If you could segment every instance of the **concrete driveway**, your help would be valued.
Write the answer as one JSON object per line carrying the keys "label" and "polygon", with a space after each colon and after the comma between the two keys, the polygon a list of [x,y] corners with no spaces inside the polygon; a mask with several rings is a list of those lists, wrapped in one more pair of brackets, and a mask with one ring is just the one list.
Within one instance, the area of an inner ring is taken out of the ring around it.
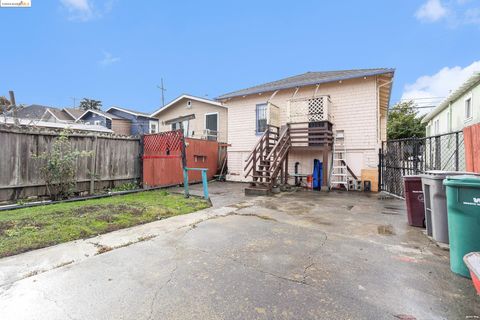
{"label": "concrete driveway", "polygon": [[476,296],[469,280],[456,276],[449,271],[448,252],[439,248],[425,236],[420,229],[407,226],[403,201],[391,199],[381,200],[378,196],[359,193],[329,193],[299,192],[285,193],[272,197],[245,198],[242,192],[243,184],[213,183],[211,189],[214,207],[205,211],[116,232],[93,241],[112,241],[133,234],[152,234],[147,238],[98,255],[86,252],[80,241],[0,260],[0,270],[12,270],[29,264],[34,265],[47,256],[74,254],[73,262],[17,277],[11,272],[0,281],[0,319],[316,319],[473,319],[480,316],[480,299]]}

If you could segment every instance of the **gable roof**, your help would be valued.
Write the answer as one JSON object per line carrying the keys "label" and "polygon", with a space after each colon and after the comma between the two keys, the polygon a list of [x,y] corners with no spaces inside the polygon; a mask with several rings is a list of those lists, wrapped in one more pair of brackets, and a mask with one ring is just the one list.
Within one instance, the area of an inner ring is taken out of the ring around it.
{"label": "gable roof", "polygon": [[81,116],[76,119],[76,122],[83,118],[86,114],[90,113],[94,113],[101,116],[106,118],[110,120],[115,119],[123,119],[123,118],[110,113],[106,113],[106,112],[100,110],[88,109],[89,110],[85,110],[85,111]]}
{"label": "gable roof", "polygon": [[85,110],[77,108],[64,108],[63,111],[64,111],[70,115],[70,116],[76,120],[77,119],[81,116],[82,116]]}
{"label": "gable roof", "polygon": [[292,88],[318,84],[363,77],[379,75],[383,74],[394,73],[396,69],[390,68],[379,68],[375,69],[362,69],[346,70],[332,71],[310,72],[266,83],[240,90],[228,93],[220,96],[215,99],[219,100],[266,92]]}
{"label": "gable roof", "polygon": [[42,116],[41,118],[43,121],[44,115],[48,113],[52,115],[56,120],[61,121],[72,121],[76,120],[69,114],[62,110],[54,108],[47,108],[45,112]]}
{"label": "gable roof", "polygon": [[452,103],[458,99],[469,90],[476,85],[480,83],[480,72],[476,72],[468,79],[458,88],[445,99],[436,107],[422,119],[422,122],[425,123],[429,121],[446,108]]}
{"label": "gable roof", "polygon": [[150,114],[133,110],[119,107],[115,106],[113,106],[106,110],[107,113],[111,110],[113,109],[121,111],[135,116],[138,116],[150,118]]}
{"label": "gable roof", "polygon": [[227,108],[223,104],[217,101],[207,99],[194,96],[186,94],[183,94],[178,97],[170,102],[166,105],[165,106],[158,109],[151,114],[150,117],[154,117],[160,113],[167,109],[179,101],[183,99],[186,99],[193,100],[209,104],[218,107]]}
{"label": "gable roof", "polygon": [[17,118],[30,119],[40,119],[49,107],[41,105],[33,104],[28,106],[22,107],[18,107],[9,111],[7,115],[11,116],[15,115]]}

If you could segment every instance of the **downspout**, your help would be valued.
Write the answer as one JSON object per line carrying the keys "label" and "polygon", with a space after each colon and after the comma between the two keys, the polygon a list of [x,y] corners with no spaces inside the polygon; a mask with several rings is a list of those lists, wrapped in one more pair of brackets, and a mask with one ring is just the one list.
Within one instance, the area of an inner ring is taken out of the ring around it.
{"label": "downspout", "polygon": [[[381,130],[380,117],[381,119],[380,110],[380,88],[382,87],[390,84],[393,83],[393,79],[389,81],[380,85],[378,85],[378,80],[377,83],[377,110],[376,114],[377,126],[377,143],[380,143],[381,141]],[[387,115],[388,113],[388,104],[387,106]],[[385,120],[388,120],[388,116],[387,119]]]}

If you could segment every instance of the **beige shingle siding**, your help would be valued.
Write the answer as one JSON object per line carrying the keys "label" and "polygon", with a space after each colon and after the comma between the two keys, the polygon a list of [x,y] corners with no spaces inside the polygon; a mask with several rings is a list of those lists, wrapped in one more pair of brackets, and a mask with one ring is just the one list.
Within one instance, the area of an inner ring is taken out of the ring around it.
{"label": "beige shingle siding", "polygon": [[[349,156],[349,164],[359,176],[361,168],[375,168],[378,164],[378,149],[380,145],[378,139],[377,126],[377,89],[375,76],[366,78],[355,79],[332,83],[321,84],[316,95],[329,95],[331,100],[330,112],[333,116],[334,130],[344,130]],[[234,98],[226,102],[228,108],[229,138],[229,171],[235,175],[230,175],[230,179],[235,180],[243,176],[244,161],[259,138],[255,133],[255,104],[266,103],[271,96],[272,92],[260,94],[256,94],[245,97]],[[281,123],[285,124],[287,120],[287,102],[296,91],[293,89],[279,91],[271,101],[281,109]],[[312,167],[313,157],[322,160],[321,153],[310,152],[293,155],[289,162],[289,172],[293,173],[293,166],[297,157],[306,171]],[[313,96],[316,86],[301,87],[295,97],[308,97]]]}
{"label": "beige shingle siding", "polygon": [[187,109],[187,101],[190,99],[182,99],[164,111],[155,115],[160,121],[160,132],[171,131],[171,124],[166,124],[163,122],[177,118],[193,114],[195,115],[195,119],[190,120],[190,130],[195,132],[193,138],[201,138],[205,127],[205,114],[208,113],[218,112],[219,139],[223,141],[227,141],[227,109],[223,107],[217,106],[200,101],[191,99],[191,107]]}

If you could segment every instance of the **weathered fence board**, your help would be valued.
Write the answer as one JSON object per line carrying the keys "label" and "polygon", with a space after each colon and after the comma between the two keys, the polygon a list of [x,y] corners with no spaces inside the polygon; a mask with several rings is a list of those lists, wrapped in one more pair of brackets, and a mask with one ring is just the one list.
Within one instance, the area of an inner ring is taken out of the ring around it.
{"label": "weathered fence board", "polygon": [[[140,139],[135,137],[127,137],[74,133],[68,137],[76,150],[83,151],[93,151],[92,156],[79,158],[77,162],[76,188],[78,192],[98,190],[141,179]],[[46,188],[40,173],[40,160],[34,159],[34,155],[38,155],[51,149],[54,141],[58,134],[50,131],[34,130],[27,130],[19,128],[0,128],[0,201],[15,200],[35,196],[46,196]]]}

